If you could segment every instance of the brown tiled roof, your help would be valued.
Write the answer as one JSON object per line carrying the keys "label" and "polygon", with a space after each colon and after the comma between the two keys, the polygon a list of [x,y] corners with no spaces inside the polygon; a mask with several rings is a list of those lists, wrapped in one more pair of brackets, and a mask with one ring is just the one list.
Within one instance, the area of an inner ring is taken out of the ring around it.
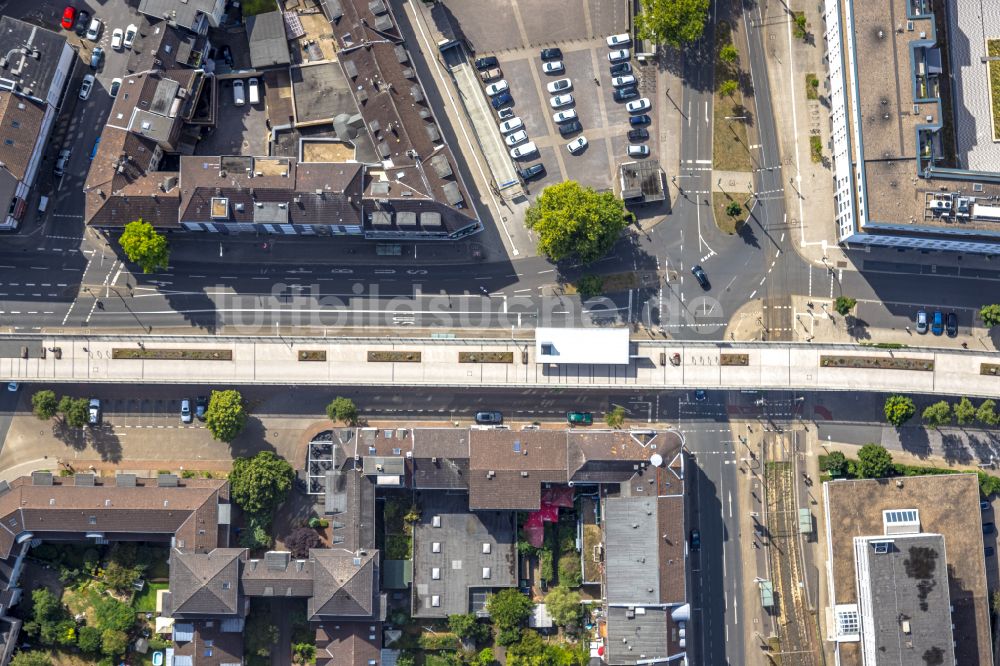
{"label": "brown tiled roof", "polygon": [[574,481],[611,482],[621,481],[632,473],[635,465],[648,461],[651,452],[627,432],[618,431],[611,433],[606,431],[590,432],[579,430],[572,430],[568,436],[567,453],[569,478]]}
{"label": "brown tiled roof", "polygon": [[[409,430],[364,428],[359,430],[356,442],[356,455],[365,456],[376,456],[389,457],[405,455],[413,449],[413,436]],[[385,436],[387,432],[393,436]]]}
{"label": "brown tiled roof", "polygon": [[240,563],[247,550],[238,548],[217,548],[207,553],[196,553],[184,551],[174,548],[170,556],[170,580],[171,608],[173,617],[235,615],[239,614]]}
{"label": "brown tiled roof", "polygon": [[316,651],[316,666],[366,666],[380,663],[381,624],[377,622],[336,622],[328,621],[317,624],[315,637]]}
{"label": "brown tiled roof", "polygon": [[468,459],[470,455],[469,430],[462,428],[417,428],[412,431],[414,458],[429,458],[433,457],[459,459],[463,458]]}
{"label": "brown tiled roof", "polygon": [[[661,603],[682,603],[686,601],[685,573],[685,560],[684,553],[686,536],[685,531],[684,498],[679,497],[658,497],[657,502],[657,533],[659,537],[659,581],[660,585],[659,596]],[[614,546],[609,544],[609,548]]]}
{"label": "brown tiled roof", "polygon": [[9,92],[0,91],[0,162],[18,181],[23,181],[26,175],[28,166],[32,157],[45,114],[45,110],[43,106],[25,98],[20,98]]}
{"label": "brown tiled roof", "polygon": [[174,642],[174,657],[191,657],[192,663],[196,666],[223,666],[243,663],[243,636],[241,632],[225,632],[221,630],[223,624],[218,621],[197,621],[193,623],[194,629],[193,641]]}
{"label": "brown tiled roof", "polygon": [[471,470],[469,484],[469,503],[472,510],[502,509],[534,511],[540,509],[541,493],[541,480],[530,472],[526,477],[519,472],[499,470],[491,476],[485,470]]}
{"label": "brown tiled roof", "polygon": [[369,552],[363,555],[340,549],[312,549],[309,558],[314,564],[314,593],[308,603],[309,616],[313,619],[335,616],[362,618],[370,617],[378,610],[375,602],[379,582],[377,560],[378,552]]}
{"label": "brown tiled roof", "polygon": [[545,482],[565,483],[567,479],[567,435],[565,431],[536,430],[515,433],[505,430],[488,429],[470,431],[470,509],[516,509],[537,510],[540,505],[540,485]]}

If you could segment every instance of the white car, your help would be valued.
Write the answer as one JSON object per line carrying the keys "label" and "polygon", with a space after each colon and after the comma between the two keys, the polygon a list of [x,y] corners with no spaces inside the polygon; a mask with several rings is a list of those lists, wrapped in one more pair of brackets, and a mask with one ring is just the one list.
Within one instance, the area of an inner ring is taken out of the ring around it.
{"label": "white car", "polygon": [[114,50],[121,50],[123,42],[124,36],[124,31],[120,28],[115,28],[112,34],[111,45]]}
{"label": "white car", "polygon": [[79,98],[82,100],[87,100],[91,94],[93,86],[95,82],[95,76],[88,74],[84,76],[79,93]]}
{"label": "white car", "polygon": [[550,94],[555,94],[564,91],[569,91],[572,87],[572,81],[568,78],[564,78],[549,83],[546,88]]}
{"label": "white car", "polygon": [[502,79],[486,86],[486,93],[491,97],[507,91],[509,86],[506,80]]}
{"label": "white car", "polygon": [[233,82],[233,88],[234,106],[242,106],[246,103],[245,92],[245,83],[241,80],[238,79]]}
{"label": "white car", "polygon": [[617,50],[609,52],[608,58],[611,63],[615,63],[629,60],[630,56],[630,50],[626,48],[624,49]]}
{"label": "white car", "polygon": [[651,101],[647,98],[644,97],[637,100],[630,101],[626,105],[626,110],[630,113],[636,113],[645,111],[651,109]]}
{"label": "white car", "polygon": [[138,27],[134,24],[130,24],[125,31],[123,43],[123,47],[126,49],[131,49],[138,32]]}
{"label": "white car", "polygon": [[543,63],[543,69],[544,73],[548,74],[552,74],[562,72],[565,68],[563,62],[559,60],[555,60]]}
{"label": "white car", "polygon": [[577,113],[575,109],[566,109],[553,114],[553,121],[557,124],[568,121],[573,120],[577,118]]}
{"label": "white car", "polygon": [[99,18],[94,17],[91,21],[85,35],[86,39],[93,41],[97,41],[103,25]]}
{"label": "white car", "polygon": [[649,155],[649,150],[648,146],[644,145],[630,144],[627,150],[629,156],[634,157],[644,157]]}
{"label": "white car", "polygon": [[631,85],[635,84],[636,80],[635,76],[631,75],[625,75],[612,78],[612,83],[614,87],[622,87]]}
{"label": "white car", "polygon": [[630,43],[631,41],[630,35],[626,33],[618,34],[607,37],[606,42],[609,48],[616,48]]}
{"label": "white car", "polygon": [[505,141],[508,146],[512,147],[522,142],[527,140],[528,137],[525,131],[523,129],[517,131],[510,134],[505,137]]}
{"label": "white car", "polygon": [[552,108],[558,108],[570,105],[574,103],[574,97],[570,94],[563,95],[557,95],[550,98],[550,104]]}
{"label": "white car", "polygon": [[506,134],[519,129],[523,127],[523,121],[518,117],[513,117],[501,123],[500,128],[501,133]]}
{"label": "white car", "polygon": [[570,153],[575,153],[581,150],[588,145],[588,141],[584,136],[580,136],[567,144],[567,148]]}
{"label": "white car", "polygon": [[520,159],[536,153],[537,149],[536,145],[532,142],[528,142],[514,148],[509,151],[512,158],[516,159]]}

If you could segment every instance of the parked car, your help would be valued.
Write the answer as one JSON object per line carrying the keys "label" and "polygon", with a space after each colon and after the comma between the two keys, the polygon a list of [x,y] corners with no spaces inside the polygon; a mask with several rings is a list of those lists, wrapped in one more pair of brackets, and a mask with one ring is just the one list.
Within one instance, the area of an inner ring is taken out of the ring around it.
{"label": "parked car", "polygon": [[928,316],[926,310],[919,310],[916,314],[915,325],[917,333],[922,334],[926,334],[928,330]]}
{"label": "parked car", "polygon": [[250,78],[248,81],[247,94],[248,92],[248,102],[252,105],[257,105],[260,101],[260,90],[258,78]]}
{"label": "parked car", "polygon": [[613,76],[620,76],[625,75],[632,74],[632,68],[630,62],[622,62],[615,64],[610,67],[610,74]]}
{"label": "parked car", "polygon": [[697,529],[692,529],[689,534],[689,539],[690,547],[691,551],[696,551],[700,550],[700,531]]}
{"label": "parked car", "polygon": [[502,122],[499,127],[501,132],[505,134],[523,128],[523,121],[518,117],[513,117]]}
{"label": "parked car", "polygon": [[477,70],[483,70],[498,66],[499,63],[497,58],[493,56],[487,56],[480,58],[476,59],[474,63]]}
{"label": "parked car", "polygon": [[486,86],[486,94],[492,97],[504,92],[507,92],[509,87],[507,81],[502,79]]}
{"label": "parked car", "polygon": [[204,420],[207,410],[208,402],[208,398],[205,396],[199,396],[196,398],[195,409],[195,416],[200,420]]}
{"label": "parked car", "polygon": [[513,104],[513,97],[509,93],[505,92],[498,95],[494,97],[491,101],[491,105],[496,109],[500,110],[503,106]]}
{"label": "parked car", "polygon": [[984,553],[985,557],[990,557],[994,555],[995,555],[995,548],[992,546],[986,546],[984,549]]}
{"label": "parked car", "polygon": [[560,60],[556,60],[543,63],[543,72],[547,74],[553,74],[563,72],[565,68],[564,63]]}
{"label": "parked car", "polygon": [[224,62],[231,68],[234,66],[234,61],[231,49],[228,44],[224,44],[221,48],[221,56]]}
{"label": "parked car", "polygon": [[100,19],[95,17],[91,21],[85,35],[86,39],[93,41],[97,41],[100,35],[103,25]]}
{"label": "parked car", "polygon": [[563,78],[549,83],[547,85],[547,89],[550,94],[555,94],[564,91],[569,91],[572,87],[572,81],[568,78]]}
{"label": "parked car", "polygon": [[92,398],[89,402],[88,409],[88,424],[92,426],[100,425],[102,420],[102,413],[100,400],[96,398]]}
{"label": "parked car", "polygon": [[943,314],[939,311],[935,311],[933,315],[932,323],[931,328],[933,335],[939,336],[943,334],[944,330],[944,319]]}
{"label": "parked car", "polygon": [[89,159],[93,161],[98,151],[101,137],[98,136],[95,141],[90,154]]}
{"label": "parked car", "polygon": [[949,337],[956,337],[958,333],[958,321],[956,313],[950,311],[946,316],[946,332]]}
{"label": "parked car", "polygon": [[543,163],[537,163],[527,167],[524,169],[519,170],[519,174],[522,179],[527,181],[545,174],[545,168]]}
{"label": "parked car", "polygon": [[509,151],[512,158],[519,159],[537,153],[537,147],[534,143],[530,141],[514,148]]}
{"label": "parked car", "polygon": [[63,149],[59,152],[53,172],[56,177],[62,177],[64,174],[71,156],[71,149]]}
{"label": "parked car", "polygon": [[707,392],[703,389],[697,389],[694,393],[694,400],[700,402],[707,400]]}
{"label": "parked car", "polygon": [[76,9],[72,6],[66,6],[63,13],[61,23],[62,28],[69,30],[73,28],[76,15]]}
{"label": "parked car", "polygon": [[636,113],[646,111],[651,108],[651,103],[649,99],[644,97],[644,98],[630,102],[626,105],[626,108],[629,113]]}
{"label": "parked car", "polygon": [[615,50],[610,52],[608,56],[609,62],[616,63],[629,60],[630,56],[630,50],[626,48],[625,49]]}
{"label": "parked car", "polygon": [[10,392],[16,392],[19,390],[20,384],[17,382],[9,382],[7,385],[7,390]]}
{"label": "parked car", "polygon": [[628,86],[632,86],[636,83],[636,79],[634,75],[629,74],[615,77],[611,80],[614,87],[618,88]]}
{"label": "parked car", "polygon": [[84,10],[82,10],[77,13],[77,17],[75,26],[73,29],[76,35],[83,38],[86,32],[90,19],[90,13]]}
{"label": "parked car", "polygon": [[582,126],[579,121],[573,120],[568,122],[560,124],[558,127],[561,136],[566,137],[577,132],[582,131]]}
{"label": "parked car", "polygon": [[984,535],[989,535],[995,533],[996,531],[995,523],[990,522],[988,523],[982,523],[982,530]]}
{"label": "parked car", "polygon": [[557,108],[570,105],[574,103],[574,99],[572,94],[566,94],[562,95],[557,95],[550,98],[550,104],[552,108]]}
{"label": "parked car", "polygon": [[985,500],[981,500],[980,503],[980,507],[981,511],[985,511],[984,512],[989,510],[991,506],[989,501]]}
{"label": "parked car", "polygon": [[505,138],[505,142],[508,146],[512,147],[518,144],[527,140],[528,136],[525,131],[522,129],[509,134]]}
{"label": "parked car", "polygon": [[103,61],[104,57],[104,51],[102,47],[95,47],[92,52],[91,58],[90,65],[92,69],[99,69]]}
{"label": "parked car", "polygon": [[629,120],[629,124],[634,127],[648,125],[652,122],[649,116],[644,114],[630,116]]}
{"label": "parked car", "polygon": [[553,114],[553,121],[558,124],[566,121],[573,120],[577,118],[577,113],[575,109],[566,109]]}
{"label": "parked car", "polygon": [[572,425],[592,425],[593,421],[593,414],[590,412],[583,412],[571,411],[566,414],[567,422]]}
{"label": "parked car", "polygon": [[500,67],[496,67],[480,71],[480,77],[483,82],[488,82],[501,77],[502,75],[502,71]]}
{"label": "parked car", "polygon": [[614,101],[619,102],[624,102],[633,98],[638,97],[638,91],[635,87],[631,87],[620,88],[616,89],[613,94]]}
{"label": "parked car", "polygon": [[630,43],[631,41],[630,35],[626,33],[612,35],[606,38],[606,42],[609,48],[616,48]]}
{"label": "parked car", "polygon": [[475,423],[483,425],[498,425],[503,423],[503,418],[502,413],[498,411],[480,411],[475,414]]}
{"label": "parked car", "polygon": [[124,37],[124,30],[120,28],[115,28],[112,33],[111,46],[114,50],[122,50],[123,43]]}
{"label": "parked car", "polygon": [[82,100],[87,100],[91,93],[96,78],[92,74],[88,74],[83,77],[79,93],[79,98]]}
{"label": "parked car", "polygon": [[585,136],[580,136],[567,144],[567,148],[570,153],[574,154],[580,151],[587,146],[588,142]]}
{"label": "parked car", "polygon": [[542,50],[540,55],[542,60],[553,60],[562,58],[562,54],[561,49],[557,48],[547,48]]}
{"label": "parked car", "polygon": [[138,27],[134,24],[130,24],[125,30],[123,45],[124,49],[131,49],[138,32]]}
{"label": "parked car", "polygon": [[632,157],[645,157],[649,155],[650,151],[648,146],[643,144],[629,144],[627,148],[627,154]]}
{"label": "parked car", "polygon": [[233,80],[233,98],[235,106],[242,106],[246,103],[245,92],[245,85],[243,81],[239,79]]}
{"label": "parked car", "polygon": [[706,290],[710,289],[710,283],[705,272],[699,264],[692,267],[691,272],[698,282],[701,287]]}
{"label": "parked car", "polygon": [[627,137],[630,142],[643,141],[648,140],[649,136],[649,131],[643,128],[636,129],[628,130]]}
{"label": "parked car", "polygon": [[123,82],[122,78],[113,78],[112,82],[108,92],[111,97],[117,97],[118,93]]}
{"label": "parked car", "polygon": [[183,399],[181,402],[180,414],[182,423],[192,423],[192,414],[191,407],[189,399]]}
{"label": "parked car", "polygon": [[514,117],[514,113],[513,109],[509,108],[498,109],[498,119],[503,120],[508,119]]}

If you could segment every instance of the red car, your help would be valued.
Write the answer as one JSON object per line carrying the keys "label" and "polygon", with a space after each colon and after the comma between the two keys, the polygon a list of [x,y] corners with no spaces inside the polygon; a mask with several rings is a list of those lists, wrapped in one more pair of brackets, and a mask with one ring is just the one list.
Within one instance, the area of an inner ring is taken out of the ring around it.
{"label": "red car", "polygon": [[62,18],[61,24],[64,29],[69,30],[73,28],[76,15],[76,11],[74,7],[70,6],[67,6],[64,11]]}

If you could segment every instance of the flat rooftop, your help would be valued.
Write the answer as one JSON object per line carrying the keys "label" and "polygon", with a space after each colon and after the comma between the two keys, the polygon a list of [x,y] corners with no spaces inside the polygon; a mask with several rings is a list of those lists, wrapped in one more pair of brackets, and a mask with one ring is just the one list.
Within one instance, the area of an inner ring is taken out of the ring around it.
{"label": "flat rooftop", "polygon": [[954,112],[955,134],[960,165],[966,169],[991,172],[1000,171],[1000,142],[993,141],[989,73],[984,60],[987,56],[987,40],[1000,40],[1000,13],[994,0],[950,0],[945,3],[949,22],[949,46],[957,105]]}
{"label": "flat rooftop", "polygon": [[536,355],[540,363],[568,364],[626,365],[629,363],[630,344],[628,328],[536,328],[535,333]]}

